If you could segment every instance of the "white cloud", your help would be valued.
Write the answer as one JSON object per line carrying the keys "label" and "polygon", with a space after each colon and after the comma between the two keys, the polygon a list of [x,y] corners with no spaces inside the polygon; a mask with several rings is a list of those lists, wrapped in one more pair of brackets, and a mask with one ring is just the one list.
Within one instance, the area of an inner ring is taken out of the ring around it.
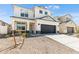
{"label": "white cloud", "polygon": [[52,8],[54,6],[50,5],[49,8]]}
{"label": "white cloud", "polygon": [[48,9],[54,7],[51,5],[47,6],[44,7]]}
{"label": "white cloud", "polygon": [[48,9],[48,7],[46,6],[44,7]]}
{"label": "white cloud", "polygon": [[56,5],[52,7],[54,8],[52,9],[60,9],[60,6]]}
{"label": "white cloud", "polygon": [[45,6],[45,8],[50,9],[51,8],[56,9],[60,9],[60,6],[56,5],[55,6],[49,5],[50,6]]}

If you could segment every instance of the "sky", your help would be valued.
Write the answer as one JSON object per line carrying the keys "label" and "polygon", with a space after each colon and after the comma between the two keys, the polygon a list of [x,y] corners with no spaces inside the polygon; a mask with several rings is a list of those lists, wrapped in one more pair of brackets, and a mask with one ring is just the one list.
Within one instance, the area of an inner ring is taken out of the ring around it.
{"label": "sky", "polygon": [[[17,4],[15,5],[20,6],[26,8],[33,8],[35,6],[42,6],[46,8],[52,12],[52,16],[62,16],[66,14],[71,14],[73,18],[72,19],[75,23],[79,25],[79,4]],[[13,11],[12,4],[0,4],[0,20],[2,20],[10,24],[11,24],[11,21],[10,16],[13,16]]]}

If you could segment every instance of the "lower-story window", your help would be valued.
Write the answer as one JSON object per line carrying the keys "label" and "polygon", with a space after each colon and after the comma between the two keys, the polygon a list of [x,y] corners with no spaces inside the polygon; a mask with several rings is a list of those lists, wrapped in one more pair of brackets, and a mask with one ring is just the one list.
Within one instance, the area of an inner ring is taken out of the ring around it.
{"label": "lower-story window", "polygon": [[25,28],[26,24],[24,23],[17,22],[16,26],[17,30],[26,30],[26,26]]}
{"label": "lower-story window", "polygon": [[25,26],[17,26],[17,30],[25,30]]}

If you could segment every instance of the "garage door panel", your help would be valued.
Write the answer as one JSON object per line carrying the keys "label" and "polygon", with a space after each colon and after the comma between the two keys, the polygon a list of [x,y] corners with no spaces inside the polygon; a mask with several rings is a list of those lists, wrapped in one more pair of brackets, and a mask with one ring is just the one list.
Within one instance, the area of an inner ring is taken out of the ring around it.
{"label": "garage door panel", "polygon": [[74,33],[74,27],[67,27],[67,33]]}
{"label": "garage door panel", "polygon": [[56,26],[54,25],[49,25],[41,24],[41,33],[56,33]]}

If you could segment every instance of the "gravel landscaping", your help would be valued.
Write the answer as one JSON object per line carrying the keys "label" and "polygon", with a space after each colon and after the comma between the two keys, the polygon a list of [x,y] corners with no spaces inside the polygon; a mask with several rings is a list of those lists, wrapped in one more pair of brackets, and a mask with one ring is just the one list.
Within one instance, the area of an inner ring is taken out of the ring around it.
{"label": "gravel landscaping", "polygon": [[[52,40],[46,37],[42,36],[43,37],[36,37],[26,38],[23,46],[20,50],[19,46],[20,48],[20,45],[15,48],[11,49],[7,49],[5,48],[12,47],[14,45],[13,38],[11,37],[6,39],[4,38],[5,39],[0,39],[0,53],[3,54],[75,54],[79,52],[75,51],[72,49],[59,43],[59,42],[54,41],[56,40]],[[21,37],[16,37],[17,43],[21,43],[22,39],[21,41]]]}

